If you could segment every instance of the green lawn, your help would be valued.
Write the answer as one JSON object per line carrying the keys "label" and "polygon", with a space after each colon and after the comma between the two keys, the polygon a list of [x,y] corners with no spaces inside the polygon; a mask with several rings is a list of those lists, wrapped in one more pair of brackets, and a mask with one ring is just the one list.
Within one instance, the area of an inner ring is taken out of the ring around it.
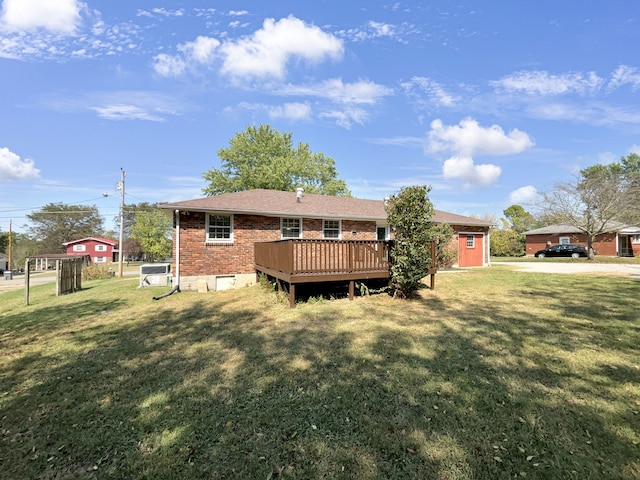
{"label": "green lawn", "polygon": [[302,303],[295,309],[260,286],[205,294],[182,292],[155,302],[151,298],[166,289],[137,289],[138,278],[85,282],[83,291],[56,298],[51,284],[32,288],[29,307],[23,305],[23,291],[0,293],[0,478],[15,479],[273,479],[277,478],[412,479],[640,479],[640,282],[626,277],[551,275],[511,271],[506,265],[437,275],[435,292],[424,288],[414,301],[396,301],[384,295]]}

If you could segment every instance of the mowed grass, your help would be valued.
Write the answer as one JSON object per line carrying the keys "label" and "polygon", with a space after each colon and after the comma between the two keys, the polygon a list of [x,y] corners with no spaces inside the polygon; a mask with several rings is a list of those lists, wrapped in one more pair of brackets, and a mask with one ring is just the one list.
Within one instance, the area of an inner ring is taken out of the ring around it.
{"label": "mowed grass", "polygon": [[51,284],[33,288],[30,306],[23,306],[23,292],[0,293],[0,479],[273,479],[277,478],[400,479],[640,479],[640,282],[623,276],[553,275],[516,272],[503,265],[489,268],[437,275],[435,291],[423,289],[416,300],[398,301],[383,295],[301,303],[295,310],[260,286],[205,294],[182,292],[155,302],[151,298],[167,289],[137,289],[137,278],[87,282],[83,291],[56,298]]}

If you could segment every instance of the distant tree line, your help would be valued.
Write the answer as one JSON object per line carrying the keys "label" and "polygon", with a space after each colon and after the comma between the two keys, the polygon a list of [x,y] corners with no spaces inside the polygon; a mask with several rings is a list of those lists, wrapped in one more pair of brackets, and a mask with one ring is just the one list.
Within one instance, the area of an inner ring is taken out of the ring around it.
{"label": "distant tree line", "polygon": [[[62,203],[50,203],[26,216],[29,222],[25,227],[25,233],[12,232],[12,252],[14,267],[22,266],[27,257],[42,254],[56,254],[65,253],[64,243],[86,237],[103,237],[118,241],[119,237],[119,217],[116,222],[117,231],[104,229],[104,220],[95,205],[70,205]],[[147,261],[154,261],[170,257],[172,253],[172,220],[154,204],[144,203],[125,205],[124,239],[121,248],[125,259],[143,259]],[[7,253],[8,233],[0,231],[0,251]]]}

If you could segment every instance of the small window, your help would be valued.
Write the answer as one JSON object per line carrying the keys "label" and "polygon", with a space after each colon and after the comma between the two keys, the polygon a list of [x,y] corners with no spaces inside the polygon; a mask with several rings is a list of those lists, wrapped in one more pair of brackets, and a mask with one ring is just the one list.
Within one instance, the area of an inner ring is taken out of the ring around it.
{"label": "small window", "polygon": [[570,237],[566,236],[562,236],[564,237],[559,237],[559,244],[564,245],[571,243],[571,241]]}
{"label": "small window", "polygon": [[106,257],[94,257],[94,263],[106,263],[107,259]]}
{"label": "small window", "polygon": [[107,251],[107,249],[106,245],[96,245],[95,248],[95,250],[100,252],[105,251]]}
{"label": "small window", "polygon": [[341,232],[341,224],[339,220],[323,220],[323,234],[324,238],[329,239],[339,239]]}
{"label": "small window", "polygon": [[467,235],[466,238],[466,244],[467,248],[475,248],[475,236],[473,235]]}
{"label": "small window", "polygon": [[301,219],[297,218],[281,218],[281,234],[282,238],[301,238],[302,231],[301,230]]}
{"label": "small window", "polygon": [[231,215],[207,215],[207,231],[206,242],[216,242],[231,243],[233,240],[233,220]]}
{"label": "small window", "polygon": [[640,235],[633,235],[632,239],[632,243],[635,244],[640,244]]}
{"label": "small window", "polygon": [[382,241],[384,241],[388,239],[388,228],[384,226],[378,226],[376,229],[376,234],[377,240]]}
{"label": "small window", "polygon": [[78,244],[73,246],[73,251],[76,252],[82,252],[86,251],[86,245],[82,244]]}

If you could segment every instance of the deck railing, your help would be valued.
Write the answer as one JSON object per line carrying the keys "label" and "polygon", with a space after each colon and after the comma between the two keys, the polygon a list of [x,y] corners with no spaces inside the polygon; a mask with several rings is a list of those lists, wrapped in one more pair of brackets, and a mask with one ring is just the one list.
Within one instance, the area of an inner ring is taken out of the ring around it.
{"label": "deck railing", "polygon": [[292,239],[272,242],[255,243],[255,265],[258,270],[264,269],[280,272],[288,276],[313,275],[334,275],[389,271],[389,243],[384,241],[353,240],[347,241],[324,240]]}

